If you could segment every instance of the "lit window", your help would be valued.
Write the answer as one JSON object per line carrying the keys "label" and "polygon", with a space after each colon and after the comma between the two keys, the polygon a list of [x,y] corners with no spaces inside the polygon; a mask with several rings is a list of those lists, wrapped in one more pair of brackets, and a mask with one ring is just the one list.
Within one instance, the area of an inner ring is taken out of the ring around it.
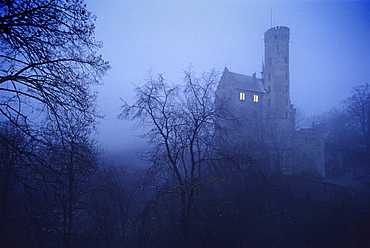
{"label": "lit window", "polygon": [[258,95],[254,95],[254,102],[259,102]]}
{"label": "lit window", "polygon": [[241,92],[240,93],[240,100],[245,100],[245,93]]}

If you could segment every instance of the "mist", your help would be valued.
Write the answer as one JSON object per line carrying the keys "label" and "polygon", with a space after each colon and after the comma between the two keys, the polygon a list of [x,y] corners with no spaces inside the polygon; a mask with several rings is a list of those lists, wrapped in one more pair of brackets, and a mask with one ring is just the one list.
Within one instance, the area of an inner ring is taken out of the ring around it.
{"label": "mist", "polygon": [[221,73],[226,65],[232,71],[248,75],[255,72],[260,76],[264,54],[263,33],[272,26],[287,26],[291,29],[290,57],[291,100],[295,107],[303,111],[308,116],[322,113],[340,105],[340,101],[349,97],[353,87],[366,82],[370,77],[369,63],[370,59],[370,30],[369,3],[365,1],[279,1],[151,1],[90,1],[87,6],[97,15],[96,32],[97,39],[103,41],[104,46],[102,52],[109,60],[112,67],[104,81],[104,85],[96,88],[99,93],[98,103],[101,112],[105,117],[99,128],[99,139],[107,150],[115,150],[135,144],[144,145],[135,138],[142,132],[136,130],[131,123],[122,122],[116,118],[119,113],[121,104],[120,97],[131,102],[134,94],[134,85],[143,85],[149,70],[162,74],[167,81],[181,84],[182,72],[191,65],[197,73],[214,68]]}
{"label": "mist", "polygon": [[97,247],[243,248],[250,247],[370,247],[370,67],[370,1],[318,1],[176,0],[89,0],[19,0],[0,3],[0,247]]}

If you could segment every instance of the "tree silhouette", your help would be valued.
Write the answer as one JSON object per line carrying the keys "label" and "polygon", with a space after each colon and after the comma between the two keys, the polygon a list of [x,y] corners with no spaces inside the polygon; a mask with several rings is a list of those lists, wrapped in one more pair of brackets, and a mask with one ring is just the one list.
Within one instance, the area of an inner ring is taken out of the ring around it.
{"label": "tree silhouette", "polygon": [[94,28],[93,21],[95,17],[87,11],[83,1],[41,0],[33,1],[20,0],[16,1],[0,1],[0,45],[1,49],[0,58],[0,114],[30,136],[36,136],[35,130],[31,126],[46,115],[53,115],[58,119],[59,109],[76,110],[85,113],[85,117],[91,118],[90,99],[91,94],[89,86],[96,83],[110,66],[101,57],[96,55],[96,51],[102,45],[94,40]]}
{"label": "tree silhouette", "polygon": [[[30,1],[26,0],[8,1],[0,1],[0,122],[5,123],[0,129],[1,151],[1,177],[7,179],[1,187],[1,199],[17,199],[14,209],[9,213],[6,201],[1,206],[0,224],[5,226],[3,234],[4,242],[13,247],[46,246],[56,246],[63,245],[63,247],[79,246],[86,230],[80,226],[87,214],[83,203],[86,199],[86,195],[93,187],[91,179],[96,169],[97,150],[91,136],[98,116],[95,110],[95,96],[90,87],[98,83],[110,65],[95,53],[102,45],[94,39],[94,16],[87,10],[83,0],[38,0]],[[4,163],[12,156],[12,163]],[[24,237],[34,236],[31,240]]]}
{"label": "tree silhouette", "polygon": [[353,89],[352,96],[342,102],[345,106],[347,111],[353,119],[353,122],[357,125],[359,129],[362,134],[363,140],[367,150],[370,151],[370,85],[368,84],[358,86]]}
{"label": "tree silhouette", "polygon": [[145,86],[136,88],[136,102],[132,106],[124,102],[120,117],[126,119],[133,119],[139,121],[138,124],[148,125],[152,128],[146,135],[153,147],[150,157],[152,169],[160,172],[165,183],[162,194],[173,194],[177,196],[180,202],[180,214],[181,229],[184,239],[185,246],[189,246],[190,236],[190,222],[194,209],[194,199],[196,190],[203,185],[207,162],[211,159],[212,149],[212,142],[215,126],[215,120],[217,113],[214,103],[214,91],[217,84],[217,74],[213,69],[208,73],[203,73],[201,77],[197,78],[192,70],[185,71],[184,86],[172,86],[166,83],[162,75],[155,76],[150,73]]}

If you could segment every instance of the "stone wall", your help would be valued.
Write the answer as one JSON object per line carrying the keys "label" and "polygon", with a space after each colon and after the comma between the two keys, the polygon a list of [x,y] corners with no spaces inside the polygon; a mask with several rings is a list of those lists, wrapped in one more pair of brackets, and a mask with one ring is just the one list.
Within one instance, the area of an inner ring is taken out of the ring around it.
{"label": "stone wall", "polygon": [[333,183],[328,182],[316,179],[312,179],[300,177],[292,176],[285,176],[284,180],[288,186],[292,189],[293,194],[297,197],[311,202],[334,203],[338,203],[343,204],[349,207],[354,206],[354,197],[352,191],[347,187],[339,184]]}
{"label": "stone wall", "polygon": [[299,130],[294,133],[292,146],[294,157],[292,162],[293,170],[293,174],[305,174],[322,177],[326,177],[325,164],[325,153],[324,130],[324,125],[313,124],[312,127],[307,128],[303,128]]}

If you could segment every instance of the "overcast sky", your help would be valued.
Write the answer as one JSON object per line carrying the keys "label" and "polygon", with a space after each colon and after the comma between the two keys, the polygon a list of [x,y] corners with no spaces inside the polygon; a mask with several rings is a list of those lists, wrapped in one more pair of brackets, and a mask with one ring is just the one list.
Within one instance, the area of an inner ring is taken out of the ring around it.
{"label": "overcast sky", "polygon": [[249,75],[255,72],[260,75],[264,53],[263,34],[272,26],[288,26],[291,32],[290,47],[290,66],[291,100],[295,107],[304,111],[308,115],[319,114],[339,106],[339,102],[349,96],[354,86],[370,82],[370,1],[298,1],[200,0],[87,0],[87,8],[97,16],[95,37],[102,42],[104,47],[100,51],[104,58],[109,61],[112,67],[104,81],[104,86],[95,87],[99,94],[98,99],[100,113],[105,116],[99,127],[98,140],[104,149],[117,151],[141,145],[134,137],[142,132],[132,128],[133,124],[117,119],[121,104],[120,97],[132,103],[134,85],[142,85],[149,69],[156,73],[163,73],[166,81],[181,83],[182,71],[191,65],[197,73],[214,68],[221,73],[226,65],[231,71]]}

